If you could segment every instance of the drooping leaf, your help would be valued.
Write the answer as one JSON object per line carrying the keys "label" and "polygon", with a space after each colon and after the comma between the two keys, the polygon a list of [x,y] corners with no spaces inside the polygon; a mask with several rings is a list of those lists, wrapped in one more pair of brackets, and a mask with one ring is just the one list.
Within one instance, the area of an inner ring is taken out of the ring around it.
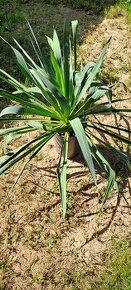
{"label": "drooping leaf", "polygon": [[25,125],[26,126],[9,127],[11,128],[0,129],[0,136],[2,136],[10,133],[15,132],[26,129],[30,128],[29,127]]}
{"label": "drooping leaf", "polygon": [[89,168],[91,174],[96,185],[96,177],[95,170],[92,158],[91,150],[86,137],[84,129],[79,118],[76,118],[72,120],[71,119],[70,123],[76,136],[82,152],[85,160]]}
{"label": "drooping leaf", "polygon": [[[28,155],[36,150],[37,150],[37,148],[43,144],[44,144],[46,137],[46,141],[50,140],[54,135],[54,133],[47,133],[43,135],[32,140],[19,148],[14,152],[11,152],[11,156],[9,158],[9,153],[2,158],[6,160],[0,164],[0,174],[4,173],[7,170],[11,167],[16,163],[21,160]],[[30,145],[34,144],[32,143],[37,143],[31,147],[32,148],[27,149]]]}
{"label": "drooping leaf", "polygon": [[[108,176],[108,180],[107,187],[106,187],[102,203],[103,206],[104,204],[108,198],[113,188],[119,192],[118,184],[117,184],[115,171],[112,168],[109,163],[100,152],[97,147],[88,135],[87,134],[87,139],[91,147],[92,147],[93,157],[97,162],[104,170],[107,176]],[[101,164],[100,162],[101,160]]]}
{"label": "drooping leaf", "polygon": [[105,130],[95,125],[92,125],[88,124],[88,127],[94,128],[95,129],[101,132],[102,132],[107,135],[111,136],[111,137],[116,139],[129,145],[131,145],[131,140],[130,139],[125,137],[113,132],[114,131]]}
{"label": "drooping leaf", "polygon": [[45,138],[44,142],[37,147],[36,149],[26,161],[23,165],[13,184],[9,193],[10,194],[12,192],[19,180],[22,175],[28,164],[38,153],[49,140],[49,138]]}
{"label": "drooping leaf", "polygon": [[[69,134],[67,133],[66,132],[64,138],[63,142],[63,146],[61,152],[60,158],[57,169],[57,175],[59,184],[61,199],[63,214],[63,218],[65,218],[66,212],[66,208],[67,204],[66,199],[66,186],[67,180],[66,182],[67,169],[67,165],[68,149],[68,144]],[[61,161],[63,158],[62,167],[61,165]]]}

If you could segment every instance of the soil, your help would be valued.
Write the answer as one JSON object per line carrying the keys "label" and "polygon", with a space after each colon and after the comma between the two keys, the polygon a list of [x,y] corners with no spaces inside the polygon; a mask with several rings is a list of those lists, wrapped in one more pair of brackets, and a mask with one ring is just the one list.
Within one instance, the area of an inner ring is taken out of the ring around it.
{"label": "soil", "polygon": [[[102,267],[101,260],[102,253],[109,247],[111,241],[122,239],[131,234],[131,211],[123,199],[118,197],[114,191],[101,212],[98,212],[103,191],[105,186],[106,180],[101,173],[97,173],[98,187],[95,189],[89,173],[82,161],[81,154],[77,157],[77,161],[68,160],[68,204],[67,219],[63,221],[60,205],[60,201],[56,178],[57,155],[54,146],[53,140],[45,146],[38,159],[33,161],[23,175],[12,196],[6,197],[5,193],[7,193],[13,180],[14,180],[19,169],[18,165],[7,174],[1,177],[1,227],[0,231],[1,241],[1,259],[5,263],[1,277],[3,282],[6,281],[6,289],[61,289],[62,285],[64,289],[68,289],[69,282],[65,280],[63,285],[61,280],[68,275],[68,271],[87,271],[88,267],[92,271]],[[122,189],[130,205],[131,205],[130,184],[131,179],[128,175],[124,177],[124,182],[121,183]]]}
{"label": "soil", "polygon": [[[1,289],[44,289],[51,290],[90,289],[86,283],[92,279],[98,270],[102,268],[102,255],[110,246],[111,241],[121,239],[131,235],[131,174],[115,157],[107,152],[105,152],[111,163],[117,171],[119,178],[121,189],[128,201],[129,205],[127,205],[123,198],[117,195],[115,191],[112,192],[102,211],[99,211],[103,194],[107,181],[105,176],[101,171],[97,169],[97,175],[98,185],[95,189],[93,182],[80,153],[78,155],[75,160],[68,160],[68,180],[67,189],[68,205],[67,216],[65,220],[62,219],[60,200],[56,177],[56,168],[58,160],[58,156],[54,146],[54,142],[52,139],[39,154],[30,164],[24,173],[16,187],[14,193],[8,196],[9,189],[20,169],[22,164],[18,164],[9,171],[0,177],[0,197],[1,195],[0,216],[1,225],[0,232],[0,256],[1,260],[0,281]],[[130,34],[129,30],[125,23],[124,17],[120,17],[116,19],[96,19],[96,17],[89,16],[85,24],[81,19],[82,28],[80,33],[84,35],[81,41],[80,52],[84,60],[95,59],[100,52],[103,40],[112,35],[112,39],[111,43],[104,66],[106,68],[108,64],[108,74],[113,67],[113,73],[118,75],[121,81],[129,85],[129,71],[124,70],[124,67],[130,64],[129,60],[130,48],[129,42]],[[64,10],[67,15],[76,14],[77,18],[87,17],[85,12],[74,10],[60,6],[59,10],[62,14]],[[85,277],[82,282],[74,281],[73,273],[79,273]],[[124,99],[125,93],[122,87],[116,91]],[[113,117],[108,115],[108,122],[113,123]],[[87,29],[88,25],[92,27],[91,31]],[[130,101],[126,102],[126,106],[130,106]],[[101,122],[106,121],[101,115]],[[27,141],[28,136],[26,140],[23,138],[23,142]],[[11,149],[13,144],[9,144]],[[126,97],[130,94],[127,92]]]}

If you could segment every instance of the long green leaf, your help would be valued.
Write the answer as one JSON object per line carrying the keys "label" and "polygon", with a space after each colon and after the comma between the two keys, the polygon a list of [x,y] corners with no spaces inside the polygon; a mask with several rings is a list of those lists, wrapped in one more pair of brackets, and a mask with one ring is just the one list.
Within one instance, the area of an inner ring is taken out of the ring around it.
{"label": "long green leaf", "polygon": [[27,129],[30,127],[28,126],[19,126],[15,127],[8,128],[2,129],[0,129],[0,136],[2,136],[10,133],[15,132],[22,130]]}
{"label": "long green leaf", "polygon": [[109,88],[105,86],[100,86],[102,87],[98,87],[100,88],[96,90],[93,95],[88,98],[88,97],[86,98],[76,113],[76,115],[78,115],[82,113],[82,112],[93,104],[97,101],[104,95],[109,91]]}
{"label": "long green leaf", "polygon": [[[29,109],[38,110],[36,111],[40,114],[38,115],[44,114],[44,116],[50,117],[52,114],[52,109],[48,106],[47,106],[44,104],[35,103],[35,102],[28,98],[26,99],[23,95],[21,96],[17,96],[12,94],[5,91],[0,91],[0,97],[4,97],[5,98],[16,102],[29,108]],[[55,116],[56,115],[58,114],[54,112]]]}
{"label": "long green leaf", "polygon": [[69,75],[70,71],[69,67],[70,53],[69,39],[68,39],[67,35],[66,20],[64,24],[63,37],[63,67],[64,83],[64,95],[67,100],[69,100],[69,87],[70,83],[69,81],[70,77]]}
{"label": "long green leaf", "polygon": [[5,116],[6,115],[34,115],[45,116],[54,118],[58,119],[57,113],[56,115],[55,112],[48,112],[47,110],[46,114],[44,108],[43,111],[36,110],[31,108],[32,109],[28,108],[25,108],[21,106],[10,106],[6,108],[1,111],[0,116],[1,117]]}
{"label": "long green leaf", "polygon": [[6,150],[7,146],[12,140],[20,137],[24,134],[25,136],[25,134],[36,130],[37,129],[29,127],[26,129],[14,132],[10,134],[8,134],[8,135],[4,140],[2,144],[2,150],[4,154],[6,154]]}
{"label": "long green leaf", "polygon": [[95,77],[99,70],[105,56],[107,50],[109,46],[109,44],[111,37],[105,45],[97,61],[90,74],[89,77],[86,82],[79,95],[78,95],[76,104],[76,106],[83,97],[89,88],[91,84],[91,83]]}
{"label": "long green leaf", "polygon": [[[63,218],[65,218],[66,212],[66,208],[67,204],[66,199],[66,188],[67,180],[66,182],[67,168],[67,164],[68,148],[68,142],[69,134],[67,133],[65,133],[64,140],[63,149],[62,147],[60,159],[57,169],[57,173],[59,184],[61,199],[63,214]],[[63,163],[61,168],[61,160],[63,154]]]}
{"label": "long green leaf", "polygon": [[74,95],[77,96],[77,94],[81,91],[82,87],[85,83],[85,80],[86,82],[88,75],[89,77],[89,74],[93,68],[95,64],[94,62],[90,62],[88,63],[87,63],[83,69],[79,72],[76,72],[75,77],[75,84]]}
{"label": "long green leaf", "polygon": [[[44,143],[45,138],[47,138],[47,141],[51,139],[54,135],[54,133],[47,133],[43,136],[41,136],[29,142],[22,146],[21,146],[19,150],[15,150],[17,151],[9,157],[7,156],[8,157],[7,160],[5,155],[4,158],[5,156],[5,160],[0,166],[0,174],[4,173],[7,170],[20,160],[25,157],[31,153]],[[37,142],[36,144],[29,149],[27,151],[23,152],[25,149],[29,147],[29,145],[34,144],[32,143]]]}
{"label": "long green leaf", "polygon": [[70,121],[71,127],[73,128],[73,132],[74,131],[80,146],[82,152],[85,160],[89,168],[91,174],[96,185],[97,181],[96,183],[96,177],[95,170],[92,158],[91,150],[86,137],[85,132],[82,125],[80,119],[78,118],[76,118]]}
{"label": "long green leaf", "polygon": [[53,43],[52,41],[53,46],[53,50],[54,54],[60,65],[61,65],[62,57],[60,43],[56,30],[54,28],[53,39]]}
{"label": "long green leaf", "polygon": [[106,127],[118,130],[119,131],[123,131],[123,132],[131,134],[131,130],[124,127],[115,126],[106,124],[99,122],[94,122],[93,120],[93,124],[100,125],[98,126]]}
{"label": "long green leaf", "polygon": [[113,132],[108,130],[109,131],[105,130],[101,129],[103,128],[96,127],[98,126],[88,124],[88,127],[90,127],[94,129],[102,132],[112,137],[117,139],[122,142],[127,143],[125,144],[131,145],[131,140],[128,140],[130,139],[123,136],[117,134]]}
{"label": "long green leaf", "polygon": [[11,47],[14,52],[18,63],[22,71],[25,76],[30,77],[30,71],[26,62],[24,58],[20,52],[6,41],[5,39],[1,37],[1,39]]}
{"label": "long green leaf", "polygon": [[77,50],[76,46],[77,40],[77,36],[78,24],[78,20],[75,20],[71,22],[72,28],[73,43],[74,53],[74,69],[76,72],[77,68]]}
{"label": "long green leaf", "polygon": [[117,109],[113,107],[108,103],[108,105],[106,106],[103,104],[92,107],[86,110],[85,109],[85,113],[89,115],[90,114],[99,114],[103,113],[106,114],[107,112],[107,114],[111,113],[109,114],[114,113],[118,113],[118,114],[126,112],[124,113],[130,113],[131,111],[131,109],[125,108]]}
{"label": "long green leaf", "polygon": [[64,96],[64,81],[62,71],[59,64],[56,59],[54,55],[53,51],[51,51],[51,60],[54,70],[56,78],[57,86],[58,84],[58,89],[63,96]]}
{"label": "long green leaf", "polygon": [[[94,158],[101,167],[101,165],[102,163],[102,168],[103,168],[105,172],[108,177],[108,183],[106,188],[105,191],[102,203],[103,206],[104,204],[108,198],[113,188],[117,190],[119,192],[118,184],[117,184],[115,171],[112,168],[109,163],[100,152],[98,149],[98,148],[87,134],[87,139],[91,147],[92,147],[93,155]],[[101,164],[100,165],[99,159],[101,162]]]}
{"label": "long green leaf", "polygon": [[[33,37],[34,42],[32,42],[34,46],[34,49],[38,58],[39,61],[43,69],[44,67],[43,63],[42,59],[43,61],[43,56],[39,45],[37,39],[31,26],[28,20],[27,21],[28,25],[30,30]],[[35,41],[35,46],[34,44]]]}
{"label": "long green leaf", "polygon": [[23,165],[19,173],[16,178],[14,183],[13,184],[9,193],[10,194],[13,190],[18,182],[20,178],[23,173],[23,172],[26,168],[29,162],[34,158],[47,142],[48,141],[50,140],[47,138],[45,138],[44,142],[37,147],[37,148],[33,153],[26,161]]}

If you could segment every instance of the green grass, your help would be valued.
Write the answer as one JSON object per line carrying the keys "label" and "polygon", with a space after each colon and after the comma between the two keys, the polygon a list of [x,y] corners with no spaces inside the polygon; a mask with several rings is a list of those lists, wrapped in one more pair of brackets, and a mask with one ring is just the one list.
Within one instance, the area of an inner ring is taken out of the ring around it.
{"label": "green grass", "polygon": [[109,6],[111,7],[106,8],[104,12],[104,16],[108,18],[115,18],[120,16],[123,15],[125,16],[126,23],[129,25],[131,24],[131,2],[129,1],[123,1],[114,5]]}
{"label": "green grass", "polygon": [[105,290],[131,290],[131,242],[126,240],[125,241],[119,242],[116,241],[112,242],[112,245],[109,253],[105,253],[105,254],[103,258],[103,266],[104,270],[100,271],[98,275],[97,274],[92,284],[91,290],[100,290],[98,289]]}
{"label": "green grass", "polygon": [[100,74],[99,77],[101,82],[105,84],[111,84],[119,81],[118,75],[116,69],[114,69],[114,68],[110,66],[110,69],[107,65]]}
{"label": "green grass", "polygon": [[15,12],[11,11],[11,12],[9,11],[6,15],[6,13],[1,11],[0,14],[0,24],[1,22],[0,32],[3,33],[7,31],[13,30],[11,29],[14,28],[16,24],[23,23],[25,20],[25,18],[23,14],[19,11],[13,11]]}
{"label": "green grass", "polygon": [[125,240],[120,242],[116,241],[113,241],[111,246],[107,251],[103,253],[102,258],[102,266],[100,271],[97,270],[95,274],[91,271],[92,267],[88,270],[85,266],[83,266],[77,270],[71,269],[66,270],[62,269],[60,273],[56,273],[56,278],[59,282],[62,289],[66,285],[68,290],[126,290],[131,290],[131,248],[130,241]]}

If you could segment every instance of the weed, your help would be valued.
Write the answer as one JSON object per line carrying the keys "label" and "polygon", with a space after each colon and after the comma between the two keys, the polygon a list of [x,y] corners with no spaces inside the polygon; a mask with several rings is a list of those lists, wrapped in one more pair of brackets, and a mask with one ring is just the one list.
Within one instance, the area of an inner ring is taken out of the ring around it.
{"label": "weed", "polygon": [[122,65],[121,69],[126,72],[130,72],[131,70],[131,64],[127,63],[126,63]]}
{"label": "weed", "polygon": [[103,68],[103,72],[102,70],[99,76],[100,81],[103,83],[108,84],[108,85],[119,81],[119,80],[116,70],[112,67],[113,68],[109,68],[108,65],[104,70]]}
{"label": "weed", "polygon": [[43,157],[42,153],[39,153],[36,157],[35,155],[35,160],[38,161],[42,160],[43,158]]}
{"label": "weed", "polygon": [[53,248],[56,247],[57,243],[58,243],[58,239],[56,237],[52,236],[51,235],[48,239],[48,244],[49,248]]}
{"label": "weed", "polygon": [[34,283],[38,282],[42,282],[43,280],[43,273],[39,272],[37,274],[32,276],[32,280]]}
{"label": "weed", "polygon": [[67,198],[67,206],[70,210],[72,208],[74,203],[74,199],[73,196],[69,195]]}

